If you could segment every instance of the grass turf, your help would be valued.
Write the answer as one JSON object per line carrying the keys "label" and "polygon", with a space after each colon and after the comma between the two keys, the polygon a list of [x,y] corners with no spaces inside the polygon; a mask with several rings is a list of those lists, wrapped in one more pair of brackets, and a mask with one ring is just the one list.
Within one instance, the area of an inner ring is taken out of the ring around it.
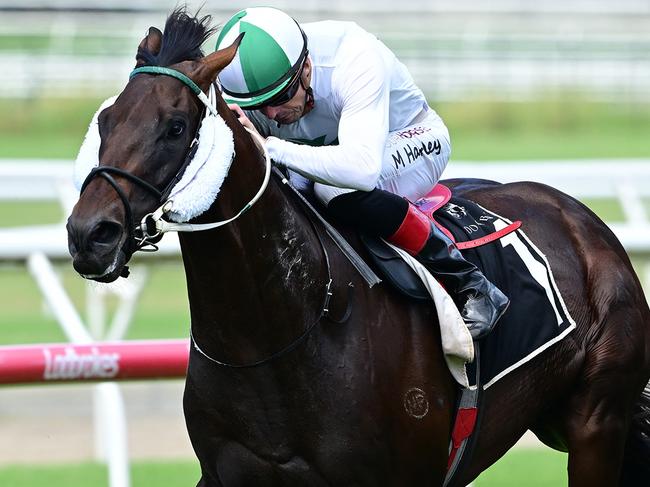
{"label": "grass turf", "polygon": [[[1,309],[0,318],[0,344],[45,343],[66,341],[59,325],[43,299],[34,280],[25,270],[25,266],[15,265],[0,266]],[[188,336],[189,316],[185,279],[180,259],[148,267],[149,280],[142,293],[126,339],[180,338]],[[97,285],[84,280],[75,273],[69,265],[59,265],[57,269],[66,289],[78,310],[83,313],[85,309],[85,297],[86,287]],[[107,308],[110,316],[115,307],[115,300],[109,300]]]}
{"label": "grass turf", "polygon": [[646,135],[650,127],[650,111],[647,106],[621,105],[582,102],[578,96],[567,95],[528,103],[504,102],[477,102],[432,104],[449,126],[452,145],[452,159],[461,160],[512,160],[650,157],[650,145]]}
{"label": "grass turf", "polygon": [[[0,467],[0,485],[7,487],[34,487],[41,486],[46,478],[48,487],[100,487],[108,485],[108,478],[106,466],[94,463],[43,466],[39,465],[28,465]],[[131,470],[131,487],[147,487],[154,486],[177,487],[185,487],[195,485],[200,477],[200,471],[197,462],[183,461],[168,461],[164,462],[133,462]]]}
{"label": "grass turf", "polygon": [[495,464],[487,470],[473,483],[474,487],[561,487],[568,485],[566,469],[567,454],[559,452],[544,448],[546,449],[518,449],[510,451]]}
{"label": "grass turf", "polygon": [[[542,450],[521,449],[511,451],[498,462],[481,475],[474,483],[474,487],[561,487],[567,485],[566,474],[566,455],[546,449]],[[94,463],[49,466],[35,465],[25,465],[0,467],[0,485],[8,487],[35,487],[43,485],[43,480],[47,478],[47,485],[51,487],[101,487],[108,484],[106,466]],[[197,462],[189,461],[144,462],[140,461],[132,464],[131,474],[133,487],[148,487],[154,485],[163,485],[167,487],[184,487],[195,485],[200,474]]]}
{"label": "grass turf", "polygon": [[[583,101],[577,96],[567,94],[533,102],[431,102],[432,106],[439,112],[450,130],[454,159],[491,160],[650,157],[650,145],[647,141],[647,134],[650,130],[650,111],[647,106],[589,102]],[[91,117],[100,103],[99,99],[36,99],[0,100],[0,112],[13,115],[0,118],[0,158],[17,157],[70,158],[75,156]]]}

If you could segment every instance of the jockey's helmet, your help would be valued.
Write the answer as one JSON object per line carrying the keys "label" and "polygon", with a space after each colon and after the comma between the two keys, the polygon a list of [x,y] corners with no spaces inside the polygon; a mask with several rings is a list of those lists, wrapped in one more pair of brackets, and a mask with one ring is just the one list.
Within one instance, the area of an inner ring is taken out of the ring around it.
{"label": "jockey's helmet", "polygon": [[241,108],[252,109],[260,108],[266,105],[279,105],[289,100],[296,91],[304,63],[308,53],[306,36],[297,22],[290,16],[278,9],[270,7],[252,7],[239,12],[226,22],[219,35],[216,44],[216,50],[231,45],[241,33],[245,33],[234,59],[218,76],[221,84],[226,102],[238,104]]}

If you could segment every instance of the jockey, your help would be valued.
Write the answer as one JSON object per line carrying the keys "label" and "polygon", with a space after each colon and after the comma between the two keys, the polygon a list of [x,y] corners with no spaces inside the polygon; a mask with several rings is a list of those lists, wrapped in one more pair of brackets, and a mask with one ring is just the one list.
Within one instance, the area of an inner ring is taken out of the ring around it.
{"label": "jockey", "polygon": [[278,9],[267,7],[253,7],[238,12],[224,25],[216,44],[217,50],[230,45],[241,32],[245,33],[233,62],[220,73],[219,79],[225,99],[242,124],[259,132],[266,140],[266,149],[276,164],[287,167],[293,184],[304,190],[312,181],[315,195],[335,219],[365,232],[382,237],[412,254],[454,295],[470,332],[476,340],[487,335],[508,307],[509,300],[476,266],[465,260],[452,241],[410,202],[425,196],[438,181],[448,162],[451,150],[448,130],[438,114],[431,108],[405,67],[382,42],[352,22],[326,21],[300,25],[292,18]]}

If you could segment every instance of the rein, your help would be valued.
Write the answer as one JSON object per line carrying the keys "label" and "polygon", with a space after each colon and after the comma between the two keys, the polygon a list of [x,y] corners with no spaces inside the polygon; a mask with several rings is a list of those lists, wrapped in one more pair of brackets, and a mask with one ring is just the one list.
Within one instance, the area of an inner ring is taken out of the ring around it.
{"label": "rein", "polygon": [[[272,164],[265,146],[265,142],[259,134],[245,127],[263,152],[265,160],[265,174],[261,186],[258,191],[252,198],[239,212],[229,219],[205,224],[176,223],[165,220],[164,216],[172,210],[173,200],[169,199],[162,203],[155,211],[144,216],[141,221],[138,230],[142,235],[141,241],[154,246],[164,233],[172,231],[183,232],[205,231],[223,226],[237,219],[252,207],[260,198],[269,184]],[[337,230],[330,225],[313,207],[288,181],[280,172],[276,170],[283,184],[292,189],[294,193],[308,209],[311,215],[318,219],[325,228],[327,233],[365,280],[370,288],[382,281],[340,234]],[[216,111],[211,101],[191,79],[184,74],[170,68],[150,66],[137,68],[131,73],[130,78],[139,73],[161,74],[171,76],[186,84],[193,91],[212,113],[216,115]],[[185,164],[181,167],[181,171],[189,163],[187,159]],[[190,158],[194,153],[190,150]]]}
{"label": "rein", "polygon": [[[325,245],[311,218],[308,218],[321,247],[326,266],[327,276],[327,282],[325,291],[325,295],[319,316],[296,338],[288,345],[263,359],[247,363],[237,364],[220,361],[212,357],[201,349],[193,335],[192,328],[190,325],[190,337],[195,350],[210,361],[220,366],[236,369],[252,368],[266,364],[292,351],[306,339],[317,325],[325,318],[329,318],[329,304],[332,294],[331,288],[332,282],[331,269],[329,256]],[[351,308],[351,300],[348,300],[348,308],[343,317],[339,320],[330,320],[336,323],[342,323],[346,321],[350,314]]]}
{"label": "rein", "polygon": [[[205,224],[173,223],[162,219],[172,209],[173,199],[166,199],[169,193],[170,184],[162,191],[146,181],[122,169],[109,166],[99,166],[91,170],[81,186],[80,195],[85,190],[93,179],[98,176],[106,180],[115,190],[123,204],[128,235],[122,247],[123,251],[129,255],[138,250],[157,250],[155,243],[168,231],[186,232],[203,231],[223,226],[235,220],[251,208],[260,198],[268,186],[271,172],[271,161],[262,138],[256,132],[246,129],[263,151],[265,162],[265,173],[261,186],[254,196],[239,212],[229,219]],[[250,363],[238,364],[223,362],[212,357],[202,350],[193,335],[192,329],[190,326],[190,337],[195,350],[212,362],[221,366],[232,368],[249,368],[263,365],[293,350],[305,340],[311,332],[329,313],[329,304],[332,294],[331,288],[332,280],[330,262],[326,247],[311,218],[308,218],[321,247],[326,265],[327,279],[325,294],[319,315],[302,333],[287,346],[265,358]],[[138,226],[134,225],[133,211],[125,193],[112,175],[118,175],[142,187],[159,201],[164,201],[155,211],[144,216]],[[170,68],[153,66],[143,66],[132,71],[130,79],[140,73],[169,75],[182,82],[194,92],[212,115],[217,116],[217,110],[202,90],[186,75]],[[194,138],[185,160],[172,182],[178,180],[181,173],[189,164],[196,151],[198,139]],[[350,299],[347,309],[342,319],[333,322],[345,322],[350,314]],[[122,277],[128,276],[128,267],[125,266]]]}
{"label": "rein", "polygon": [[[138,227],[135,228],[132,208],[124,191],[111,174],[115,174],[123,177],[135,183],[145,189],[159,200],[162,198],[162,194],[157,188],[146,181],[128,172],[116,167],[106,166],[99,166],[92,169],[83,183],[80,192],[81,195],[93,179],[98,176],[106,180],[119,196],[125,210],[125,218],[128,235],[121,247],[121,251],[126,255],[131,255],[139,250],[152,252],[158,250],[156,243],[161,238],[147,238],[143,236],[138,236]],[[128,277],[129,273],[128,266],[124,266],[121,275],[123,277]]]}
{"label": "rein", "polygon": [[[170,211],[174,201],[170,199],[166,201],[155,211],[144,216],[139,227],[145,237],[150,238],[155,238],[160,236],[164,233],[172,231],[181,232],[191,232],[208,230],[225,225],[235,220],[251,208],[259,199],[265,191],[269,183],[271,171],[271,161],[261,136],[246,127],[245,128],[256,141],[263,151],[265,162],[265,173],[261,186],[257,192],[252,198],[239,212],[229,219],[205,224],[175,223],[163,219],[164,215]],[[152,236],[148,233],[151,223],[155,226],[156,231]]]}
{"label": "rein", "polygon": [[[259,199],[267,188],[270,179],[271,161],[262,139],[258,134],[246,128],[263,151],[265,159],[265,174],[260,188],[252,198],[239,212],[229,219],[205,224],[174,223],[163,219],[164,215],[172,210],[173,200],[167,198],[174,182],[179,180],[183,171],[187,168],[196,152],[198,145],[197,136],[192,142],[184,162],[171,182],[161,191],[143,179],[119,168],[108,166],[99,166],[92,169],[84,181],[80,191],[80,195],[95,177],[100,176],[107,180],[117,193],[124,206],[126,223],[128,230],[128,235],[121,249],[128,255],[138,250],[147,251],[155,251],[159,248],[155,245],[165,232],[176,231],[191,232],[208,230],[225,225],[235,220],[251,208]],[[139,185],[155,196],[162,204],[153,212],[145,215],[138,226],[134,226],[133,212],[124,191],[109,173],[117,174]],[[140,73],[168,75],[177,79],[187,85],[198,97],[212,115],[219,116],[211,101],[191,79],[179,71],[170,68],[155,66],[145,66],[132,70],[130,79]],[[128,276],[128,267],[124,267],[126,274],[122,277]],[[234,153],[230,156],[234,159]]]}
{"label": "rein", "polygon": [[[146,181],[122,169],[109,166],[98,166],[91,171],[82,184],[81,193],[85,190],[91,181],[98,176],[106,180],[117,193],[124,206],[128,235],[122,247],[125,254],[130,255],[138,250],[157,251],[156,244],[167,231],[190,232],[209,230],[220,227],[232,222],[249,210],[260,198],[268,186],[272,167],[270,158],[263,139],[255,132],[246,128],[263,152],[265,161],[265,174],[260,188],[247,204],[234,216],[225,220],[203,224],[175,223],[165,220],[164,216],[172,210],[174,200],[168,199],[170,184],[162,192]],[[315,209],[289,183],[280,172],[276,171],[284,185],[293,190],[307,208],[307,217],[318,240],[325,260],[327,276],[325,294],[319,315],[303,332],[288,345],[265,358],[253,362],[238,364],[223,362],[212,357],[202,350],[195,339],[190,325],[190,337],[195,350],[212,362],[220,366],[237,369],[257,367],[274,360],[290,352],[303,342],[324,318],[328,318],[335,323],[344,323],[350,317],[353,286],[351,282],[348,286],[348,306],[342,318],[335,320],[328,316],[332,282],[330,259],[325,245],[312,217],[316,216],[324,226],[327,233],[339,247],[361,274],[371,287],[380,280],[333,227],[321,217]],[[111,174],[118,175],[142,187],[163,203],[156,210],[144,216],[138,226],[134,225],[133,212],[125,193]],[[130,79],[140,73],[169,75],[182,82],[194,92],[212,115],[218,116],[216,109],[211,101],[191,79],[182,73],[170,68],[154,66],[143,66],[132,71]],[[171,182],[178,180],[196,152],[197,140],[195,136],[184,162]],[[121,276],[128,277],[128,266],[125,266]]]}

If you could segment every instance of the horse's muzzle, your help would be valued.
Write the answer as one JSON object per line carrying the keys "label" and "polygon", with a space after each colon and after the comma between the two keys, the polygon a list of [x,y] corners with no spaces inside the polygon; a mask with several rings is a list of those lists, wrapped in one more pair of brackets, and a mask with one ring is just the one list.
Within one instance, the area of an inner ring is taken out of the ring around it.
{"label": "horse's muzzle", "polygon": [[113,220],[93,219],[76,219],[73,212],[66,226],[68,234],[68,246],[70,254],[73,259],[73,267],[82,277],[103,282],[111,282],[118,278],[122,268],[126,262],[127,258],[121,248],[121,243],[125,235],[121,224]]}

